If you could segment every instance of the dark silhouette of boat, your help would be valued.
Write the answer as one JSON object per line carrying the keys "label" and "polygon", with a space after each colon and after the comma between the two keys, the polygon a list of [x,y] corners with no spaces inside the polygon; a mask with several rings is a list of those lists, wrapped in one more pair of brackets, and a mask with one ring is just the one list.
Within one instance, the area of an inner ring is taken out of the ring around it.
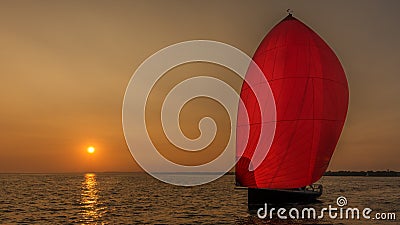
{"label": "dark silhouette of boat", "polygon": [[252,188],[248,188],[248,209],[251,211],[255,211],[260,208],[264,206],[265,202],[272,206],[280,205],[284,205],[294,203],[309,203],[316,202],[318,197],[322,196],[323,187],[319,184],[314,184],[312,185],[295,189],[266,189]]}

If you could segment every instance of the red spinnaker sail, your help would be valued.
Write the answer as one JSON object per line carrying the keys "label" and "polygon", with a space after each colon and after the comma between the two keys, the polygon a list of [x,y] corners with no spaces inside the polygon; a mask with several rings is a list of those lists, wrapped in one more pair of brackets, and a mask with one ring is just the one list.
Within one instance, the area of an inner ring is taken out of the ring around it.
{"label": "red spinnaker sail", "polygon": [[[242,87],[241,98],[249,114],[249,138],[247,145],[239,142],[236,146],[246,146],[243,155],[239,159],[236,166],[236,180],[239,185],[254,188],[297,188],[311,184],[320,179],[327,168],[341,133],[347,113],[348,103],[348,85],[344,71],[336,55],[326,43],[311,29],[295,18],[289,15],[273,28],[264,39],[256,51],[253,59],[264,73],[273,93],[276,106],[276,129],[272,145],[267,155],[259,166],[255,170],[249,169],[255,149],[255,143],[264,137],[260,137],[260,108],[256,102],[255,97],[245,82]],[[252,74],[250,69],[246,76],[246,80],[251,79]],[[248,140],[238,136],[237,142]],[[237,134],[241,133],[241,127],[237,126]],[[239,108],[239,117],[245,112]],[[237,149],[238,155],[244,149]]]}

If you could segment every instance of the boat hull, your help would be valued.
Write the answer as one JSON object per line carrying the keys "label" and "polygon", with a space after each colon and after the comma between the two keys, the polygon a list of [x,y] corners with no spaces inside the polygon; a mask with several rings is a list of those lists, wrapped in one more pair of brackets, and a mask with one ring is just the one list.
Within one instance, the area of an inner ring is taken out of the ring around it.
{"label": "boat hull", "polygon": [[282,206],[293,203],[309,203],[317,201],[317,198],[321,196],[322,192],[322,186],[321,189],[316,190],[314,189],[297,190],[295,189],[264,189],[248,188],[248,208],[251,212],[260,209],[258,208],[264,207],[266,202],[269,205]]}

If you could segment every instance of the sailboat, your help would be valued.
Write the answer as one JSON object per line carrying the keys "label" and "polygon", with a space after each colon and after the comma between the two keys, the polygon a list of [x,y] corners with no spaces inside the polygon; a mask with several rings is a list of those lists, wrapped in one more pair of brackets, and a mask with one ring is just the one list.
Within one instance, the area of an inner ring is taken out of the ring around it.
{"label": "sailboat", "polygon": [[[237,128],[237,146],[244,146],[242,150],[237,148],[237,162],[235,170],[237,186],[248,189],[248,209],[252,210],[263,207],[265,203],[279,204],[315,201],[322,193],[322,185],[314,184],[322,177],[328,166],[343,128],[348,108],[349,94],[346,76],[339,60],[332,49],[328,45],[319,35],[306,25],[290,14],[272,28],[259,45],[253,57],[254,62],[259,66],[270,86],[275,101],[276,111],[275,131],[269,151],[256,168],[252,165],[254,161],[256,144],[267,137],[260,136],[260,113],[263,109],[262,104],[258,105],[251,88],[244,81],[240,95],[245,107],[239,107],[238,118],[246,111],[250,112],[246,124],[238,120]],[[242,129],[248,129],[248,144],[238,143],[244,139],[238,135],[243,134]],[[254,75],[249,68],[245,80],[251,80]]]}

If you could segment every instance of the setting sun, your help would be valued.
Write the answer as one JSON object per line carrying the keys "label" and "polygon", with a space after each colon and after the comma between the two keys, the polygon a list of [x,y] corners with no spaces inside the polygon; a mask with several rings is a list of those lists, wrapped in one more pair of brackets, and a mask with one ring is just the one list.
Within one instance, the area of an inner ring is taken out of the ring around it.
{"label": "setting sun", "polygon": [[87,152],[91,154],[93,154],[95,152],[95,148],[92,146],[91,146],[87,148]]}

